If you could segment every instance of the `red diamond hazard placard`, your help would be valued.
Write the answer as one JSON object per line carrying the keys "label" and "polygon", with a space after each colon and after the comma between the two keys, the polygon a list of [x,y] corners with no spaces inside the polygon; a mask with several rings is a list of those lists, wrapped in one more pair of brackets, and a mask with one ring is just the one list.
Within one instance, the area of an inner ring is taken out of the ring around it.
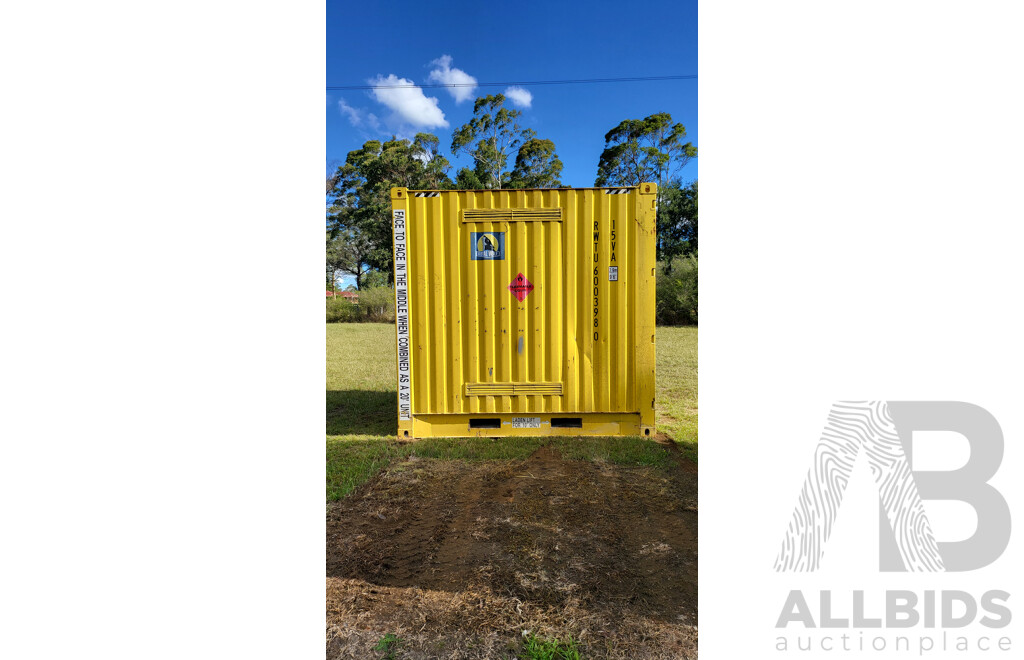
{"label": "red diamond hazard placard", "polygon": [[508,288],[521,303],[534,288],[534,285],[521,273],[519,273],[508,287]]}

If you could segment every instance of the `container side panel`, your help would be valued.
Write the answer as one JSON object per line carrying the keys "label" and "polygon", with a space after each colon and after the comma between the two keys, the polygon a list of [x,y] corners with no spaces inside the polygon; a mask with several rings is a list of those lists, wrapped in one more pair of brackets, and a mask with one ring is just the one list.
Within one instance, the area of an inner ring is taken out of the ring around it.
{"label": "container side panel", "polygon": [[425,219],[416,204],[410,202],[410,257],[413,264],[412,276],[414,331],[414,360],[419,366],[419,376],[414,384],[415,412],[426,412],[432,410],[433,400],[432,393],[434,378],[429,349],[433,340],[430,331],[434,316],[431,308],[429,278],[430,267],[429,258],[429,233]]}
{"label": "container side panel", "polygon": [[609,344],[611,320],[611,310],[606,279],[600,273],[606,262],[611,208],[614,203],[613,197],[603,194],[595,196],[597,226],[595,230],[595,248],[590,265],[591,269],[590,277],[592,286],[596,288],[598,303],[598,323],[594,329],[597,333],[595,340],[595,366],[593,375],[595,395],[593,412],[609,409],[609,373],[610,369],[609,352]]}
{"label": "container side panel", "polygon": [[636,348],[639,407],[645,434],[654,434],[655,362],[655,308],[656,188],[654,184],[643,183],[637,195],[638,245],[638,269],[640,278],[637,289],[637,320],[636,324],[638,335]]}
{"label": "container side panel", "polygon": [[[516,311],[513,300],[506,287],[502,292],[502,303],[501,330],[504,343],[499,363],[500,369],[500,379],[504,382],[512,382],[516,380],[516,353],[513,349],[517,340],[515,327]],[[509,255],[511,247],[508,243],[513,237],[512,231],[514,223],[502,222],[501,229],[506,235],[506,258],[499,262],[499,283],[504,283],[505,287],[510,283],[517,273],[513,260]],[[513,412],[518,410],[517,398],[510,395],[503,395],[498,402],[498,412]]]}
{"label": "container side panel", "polygon": [[[564,343],[563,314],[565,293],[564,276],[564,250],[563,241],[564,223],[547,223],[550,249],[549,253],[553,292],[556,296],[547,310],[547,317],[550,330],[547,340],[548,354],[548,374],[545,379],[553,381],[562,380],[561,367],[564,361],[563,348]],[[558,412],[563,411],[563,396],[551,396],[551,410]],[[557,192],[548,191],[548,206],[553,207],[560,206]]]}
{"label": "container side panel", "polygon": [[[636,422],[617,423],[618,432],[635,432],[653,424],[654,196],[632,188],[628,194],[608,194],[602,189],[561,189],[557,190],[442,191],[436,196],[406,197],[409,282],[413,415],[421,416],[413,427],[430,433],[451,432],[459,415],[496,415],[505,422],[517,414],[547,420],[554,413],[637,415]],[[446,415],[444,424],[431,424],[426,416]],[[489,434],[486,429],[473,429],[473,434]]]}
{"label": "container side panel", "polygon": [[434,390],[434,405],[432,410],[439,412],[447,412],[448,385],[447,372],[447,317],[445,301],[447,273],[444,251],[447,238],[444,233],[442,224],[438,220],[439,198],[418,198],[423,204],[422,212],[427,221],[428,233],[430,240],[430,258],[431,268],[428,274],[431,294],[431,308],[433,312],[432,335],[434,339],[429,349],[431,357],[431,372],[435,375]]}
{"label": "container side panel", "polygon": [[[627,203],[632,195],[616,195],[616,202],[610,225],[608,261],[600,274],[608,284],[612,310],[611,324],[614,337],[612,344],[615,352],[611,366],[611,392],[612,398],[611,411],[626,411],[628,406],[625,384],[628,367],[627,357],[631,351],[628,344],[625,329],[625,315],[632,297],[617,274],[621,265],[621,257],[624,253],[621,236],[623,228],[628,226],[629,207]],[[611,277],[612,268],[616,269],[616,280]]]}
{"label": "container side panel", "polygon": [[579,269],[577,256],[580,252],[578,238],[578,212],[577,207],[582,194],[560,191],[561,204],[564,210],[563,229],[565,241],[565,260],[566,264],[563,288],[565,298],[562,308],[564,316],[564,331],[562,341],[565,360],[562,370],[565,385],[563,410],[580,410],[579,381],[580,354],[579,349],[579,319],[581,311],[581,302],[578,295]]}
{"label": "container side panel", "polygon": [[[477,298],[481,337],[480,367],[479,382],[493,382],[494,350],[494,338],[492,332],[493,324],[491,318],[493,311],[492,297],[495,285],[495,279],[492,262],[475,263],[480,279],[479,288],[470,293]],[[481,397],[481,412],[493,412],[493,397]],[[493,230],[492,223],[481,223],[474,226],[474,230],[488,232]]]}
{"label": "container side panel", "polygon": [[[544,322],[543,311],[550,303],[551,285],[550,272],[547,267],[546,248],[544,241],[545,222],[528,222],[528,232],[532,234],[530,245],[531,250],[530,269],[533,275],[532,281],[536,287],[535,291],[526,299],[528,315],[531,321],[529,330],[524,342],[529,351],[528,360],[530,372],[529,382],[541,382],[545,380],[543,370],[545,334],[550,330]],[[543,410],[544,400],[542,396],[527,397],[528,410]],[[531,193],[531,197],[539,197],[539,193]]]}
{"label": "container side panel", "polygon": [[[561,223],[545,222],[541,224],[543,252],[542,258],[548,281],[548,288],[546,302],[541,311],[542,345],[538,350],[540,355],[541,373],[539,377],[542,382],[550,382],[559,378],[555,372],[555,356],[554,345],[560,341],[553,318],[552,310],[559,308],[562,295],[558,285],[558,277],[557,272],[562,261],[560,253],[556,254],[554,239],[554,228],[560,228]],[[540,410],[551,411],[557,410],[557,400],[561,398],[550,395],[544,395],[540,404]],[[538,203],[547,208],[551,199],[541,191],[537,191]]]}
{"label": "container side panel", "polygon": [[[483,382],[482,374],[483,370],[482,364],[483,330],[481,326],[481,302],[478,293],[482,284],[481,271],[472,264],[468,268],[468,285],[465,293],[468,299],[469,343],[471,355],[471,368],[466,376],[467,382]],[[464,193],[466,200],[466,208],[477,209],[476,193]],[[471,412],[477,413],[482,412],[482,397],[472,397],[471,402]]]}
{"label": "container side panel", "polygon": [[[510,223],[509,234],[509,260],[513,278],[526,269],[526,223]],[[526,322],[522,303],[510,296],[508,300],[509,308],[513,311],[509,329],[514,344],[518,349],[520,337],[526,332],[525,326]],[[512,381],[521,382],[528,378],[523,355],[517,351],[510,351],[512,358]],[[515,396],[512,401],[512,411],[517,412],[523,412],[522,396]]]}
{"label": "container side panel", "polygon": [[637,240],[636,203],[631,194],[630,214],[615,235],[623,237],[623,249],[620,254],[625,255],[625,261],[618,268],[618,283],[627,298],[622,320],[625,326],[626,344],[626,397],[625,408],[637,410],[636,373],[636,351],[634,347],[637,345],[636,322],[637,283],[639,276],[637,272]]}
{"label": "container side panel", "polygon": [[461,224],[458,220],[458,195],[446,195],[441,197],[442,205],[440,220],[443,224],[446,237],[446,255],[449,265],[448,296],[448,334],[451,339],[450,362],[448,369],[451,390],[449,394],[449,410],[453,413],[463,413],[464,389],[464,379],[462,373],[462,362],[464,358],[462,318],[463,292],[462,279],[463,267],[462,254],[465,250],[461,247],[464,243]]}
{"label": "container side panel", "polygon": [[602,227],[600,240],[601,248],[595,276],[600,283],[605,311],[603,321],[602,351],[605,367],[600,375],[602,382],[602,410],[616,410],[617,403],[614,397],[614,375],[617,371],[616,358],[620,352],[615,345],[618,338],[616,331],[616,303],[613,290],[607,274],[610,260],[612,224],[625,195],[604,195],[607,209]]}
{"label": "container side panel", "polygon": [[582,283],[588,292],[589,306],[590,312],[583,333],[583,351],[584,358],[581,378],[583,395],[582,410],[588,412],[595,411],[595,392],[593,375],[596,367],[595,360],[595,335],[599,320],[598,315],[599,309],[597,304],[599,300],[594,291],[592,273],[594,233],[597,222],[593,191],[584,191],[584,211],[581,218],[583,226],[581,234],[586,237],[585,244],[588,249],[581,254],[581,269]]}
{"label": "container side panel", "polygon": [[[502,326],[509,322],[507,316],[510,312],[507,305],[504,272],[509,252],[507,228],[503,222],[491,222],[477,225],[479,229],[492,233],[503,232],[506,240],[504,260],[488,262],[476,265],[485,275],[485,284],[483,292],[487,303],[481,311],[481,318],[485,326],[487,342],[481,377],[485,383],[506,382],[509,375],[504,367],[505,356],[510,350],[512,339],[509,328]],[[504,407],[505,395],[496,395],[483,398],[483,409],[490,413],[498,412]],[[492,193],[481,193],[480,207],[494,208],[496,200]]]}

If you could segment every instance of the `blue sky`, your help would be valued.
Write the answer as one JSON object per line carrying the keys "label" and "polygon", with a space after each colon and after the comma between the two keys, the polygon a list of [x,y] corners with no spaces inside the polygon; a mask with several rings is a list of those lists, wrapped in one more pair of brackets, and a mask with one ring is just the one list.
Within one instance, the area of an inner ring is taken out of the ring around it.
{"label": "blue sky", "polygon": [[[484,2],[342,2],[327,1],[327,85],[363,85],[392,76],[420,85],[435,80],[466,80],[468,75],[480,82],[493,82],[697,74],[697,5],[696,1],[640,3]],[[593,186],[605,133],[623,120],[665,111],[686,127],[688,139],[697,145],[697,80],[528,86],[529,106],[523,108],[522,126],[534,129],[540,138],[553,140],[563,165],[562,183],[578,187]],[[365,90],[330,91],[327,96],[327,162],[343,162],[348,152],[360,147],[366,140],[397,136],[410,138],[418,131],[430,132],[441,138],[442,154],[454,163],[450,175],[472,162],[467,157],[451,158],[451,133],[471,118],[474,97],[506,91],[504,87],[478,87],[461,100],[444,87],[402,91],[398,94]],[[682,171],[684,182],[697,178],[697,160]]]}

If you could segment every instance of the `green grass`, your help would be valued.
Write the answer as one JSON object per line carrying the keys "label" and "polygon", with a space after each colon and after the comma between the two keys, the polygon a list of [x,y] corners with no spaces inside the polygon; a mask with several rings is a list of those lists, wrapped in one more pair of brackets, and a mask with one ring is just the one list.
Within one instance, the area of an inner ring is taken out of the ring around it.
{"label": "green grass", "polygon": [[327,338],[327,435],[334,436],[369,435],[374,436],[392,436],[396,434],[396,346],[394,326],[390,324],[367,323],[363,324],[326,324]]}
{"label": "green grass", "polygon": [[[643,438],[506,438],[499,440],[487,438],[433,438],[402,445],[396,442],[395,340],[393,324],[360,323],[326,324],[327,354],[326,430],[327,434],[327,499],[333,501],[339,500],[393,461],[411,455],[427,458],[470,460],[523,460],[548,441],[569,460],[601,460],[624,465],[671,467],[672,459],[663,447]],[[656,397],[657,428],[677,442],[689,458],[697,460],[697,328],[658,327]]]}
{"label": "green grass", "polygon": [[679,444],[685,455],[692,460],[697,461],[698,419],[698,331],[696,327],[658,327],[657,331],[656,386],[656,421],[658,429]]}
{"label": "green grass", "polygon": [[411,446],[407,445],[403,446],[386,438],[363,436],[327,437],[326,461],[327,465],[327,499],[331,501],[340,500],[356,487],[367,480],[390,463],[393,459],[407,455]]}
{"label": "green grass", "polygon": [[393,324],[361,323],[357,324],[327,324],[327,390],[395,391],[396,371],[395,355],[396,351],[395,330]]}
{"label": "green grass", "polygon": [[386,633],[378,642],[374,647],[374,650],[386,653],[381,660],[394,660],[396,651],[403,643],[400,637],[392,633]]}
{"label": "green grass", "polygon": [[564,458],[571,460],[601,460],[621,465],[642,466],[652,466],[662,468],[670,468],[674,463],[668,451],[660,445],[642,437],[556,437],[551,439],[552,446],[558,450]]}
{"label": "green grass", "polygon": [[520,660],[581,660],[581,656],[574,639],[570,637],[563,641],[556,639],[545,639],[537,637],[531,634],[526,638],[523,650],[520,655]]}
{"label": "green grass", "polygon": [[477,460],[524,460],[545,443],[546,439],[539,438],[511,437],[498,439],[478,438],[430,438],[417,441],[411,447],[411,454],[425,458]]}

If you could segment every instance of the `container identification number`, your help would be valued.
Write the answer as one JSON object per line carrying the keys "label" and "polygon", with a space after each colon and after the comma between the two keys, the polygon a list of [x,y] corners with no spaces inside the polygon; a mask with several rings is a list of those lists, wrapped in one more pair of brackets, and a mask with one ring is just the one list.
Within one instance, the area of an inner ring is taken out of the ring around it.
{"label": "container identification number", "polygon": [[[599,292],[600,270],[599,262],[600,258],[599,244],[600,234],[599,222],[595,219],[593,235],[593,258],[594,262],[593,273],[593,341],[599,341],[599,319],[600,315]],[[612,218],[610,237],[610,263],[616,263],[616,229],[615,220]],[[618,266],[609,266],[609,281],[618,281]]]}

